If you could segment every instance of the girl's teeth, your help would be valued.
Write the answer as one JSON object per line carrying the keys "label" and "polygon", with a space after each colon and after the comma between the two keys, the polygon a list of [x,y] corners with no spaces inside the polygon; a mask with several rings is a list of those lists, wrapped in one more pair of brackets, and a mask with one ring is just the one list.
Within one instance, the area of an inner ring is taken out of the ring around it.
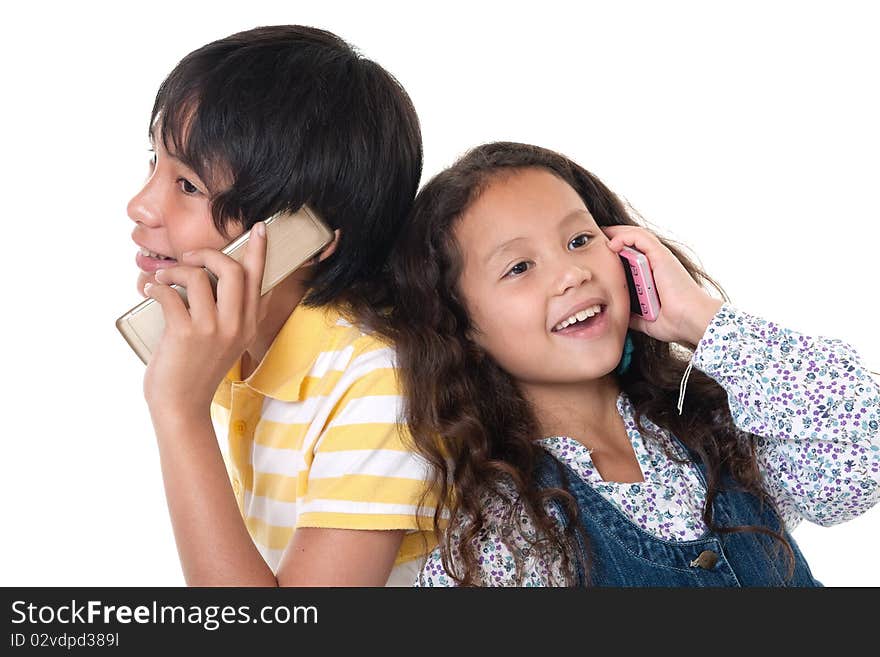
{"label": "girl's teeth", "polygon": [[555,330],[561,330],[579,321],[583,321],[601,312],[601,305],[598,304],[583,310],[563,321],[555,327]]}

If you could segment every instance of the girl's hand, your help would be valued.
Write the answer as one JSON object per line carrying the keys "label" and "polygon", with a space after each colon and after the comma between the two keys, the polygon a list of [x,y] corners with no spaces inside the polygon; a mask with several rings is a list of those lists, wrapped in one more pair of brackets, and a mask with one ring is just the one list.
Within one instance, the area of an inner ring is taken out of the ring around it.
{"label": "girl's hand", "polygon": [[[225,375],[256,337],[261,298],[260,294],[266,254],[265,225],[260,221],[252,228],[242,264],[216,250],[207,248],[185,253],[181,258],[181,264],[155,272],[157,284],[145,286],[145,293],[161,305],[165,322],[165,330],[158,346],[151,357],[144,377],[144,394],[154,419],[170,413],[193,417],[203,416],[208,413],[215,391]],[[217,276],[217,297],[215,301],[208,275],[202,267],[206,268]],[[186,287],[189,309],[184,303],[171,284]]]}
{"label": "girl's hand", "polygon": [[649,261],[661,307],[656,321],[650,322],[635,314],[631,314],[630,327],[665,342],[682,342],[695,345],[699,342],[712,318],[724,302],[710,296],[690,275],[673,253],[651,232],[644,228],[632,226],[607,226],[601,228],[609,238],[608,248],[618,255],[624,246],[629,246],[645,254]]}

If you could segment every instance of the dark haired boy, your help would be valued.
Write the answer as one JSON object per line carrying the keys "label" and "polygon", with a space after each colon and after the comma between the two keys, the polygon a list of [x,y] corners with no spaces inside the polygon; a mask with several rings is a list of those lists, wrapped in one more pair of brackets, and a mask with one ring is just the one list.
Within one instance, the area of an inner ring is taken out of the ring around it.
{"label": "dark haired boy", "polygon": [[[399,424],[401,401],[395,374],[393,348],[358,328],[355,309],[371,298],[388,252],[416,192],[423,162],[418,120],[407,94],[389,73],[329,32],[301,26],[272,26],[246,31],[208,44],[185,57],[159,87],[149,130],[154,152],[148,181],[127,207],[138,246],[138,290],[162,304],[167,329],[147,368],[143,386],[158,442],[167,500],[184,575],[190,585],[355,585],[412,584],[423,556],[433,545],[416,516],[427,470],[409,447],[405,427]],[[335,239],[322,253],[261,298],[259,293],[265,254],[264,219],[282,210],[295,210],[306,203],[334,230]],[[248,252],[242,265],[218,252],[229,240],[252,228]],[[173,283],[187,288],[189,308],[169,286]],[[218,277],[216,301],[203,266]]]}

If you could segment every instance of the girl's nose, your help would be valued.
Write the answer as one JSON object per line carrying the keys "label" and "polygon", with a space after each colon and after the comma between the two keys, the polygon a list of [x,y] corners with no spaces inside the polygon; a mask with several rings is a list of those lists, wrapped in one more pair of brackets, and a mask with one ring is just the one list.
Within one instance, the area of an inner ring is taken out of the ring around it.
{"label": "girl's nose", "polygon": [[563,294],[571,288],[576,288],[592,279],[592,272],[582,263],[576,263],[570,262],[561,266],[557,274],[557,282],[556,284],[557,294]]}

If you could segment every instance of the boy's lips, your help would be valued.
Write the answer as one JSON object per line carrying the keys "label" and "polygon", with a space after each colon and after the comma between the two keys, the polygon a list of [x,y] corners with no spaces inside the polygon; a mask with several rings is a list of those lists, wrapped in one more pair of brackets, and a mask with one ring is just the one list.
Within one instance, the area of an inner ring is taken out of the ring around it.
{"label": "boy's lips", "polygon": [[142,248],[136,255],[136,263],[138,268],[143,271],[148,273],[152,273],[160,269],[167,268],[176,265],[177,261],[171,258],[163,258],[155,257],[143,253],[144,249]]}

